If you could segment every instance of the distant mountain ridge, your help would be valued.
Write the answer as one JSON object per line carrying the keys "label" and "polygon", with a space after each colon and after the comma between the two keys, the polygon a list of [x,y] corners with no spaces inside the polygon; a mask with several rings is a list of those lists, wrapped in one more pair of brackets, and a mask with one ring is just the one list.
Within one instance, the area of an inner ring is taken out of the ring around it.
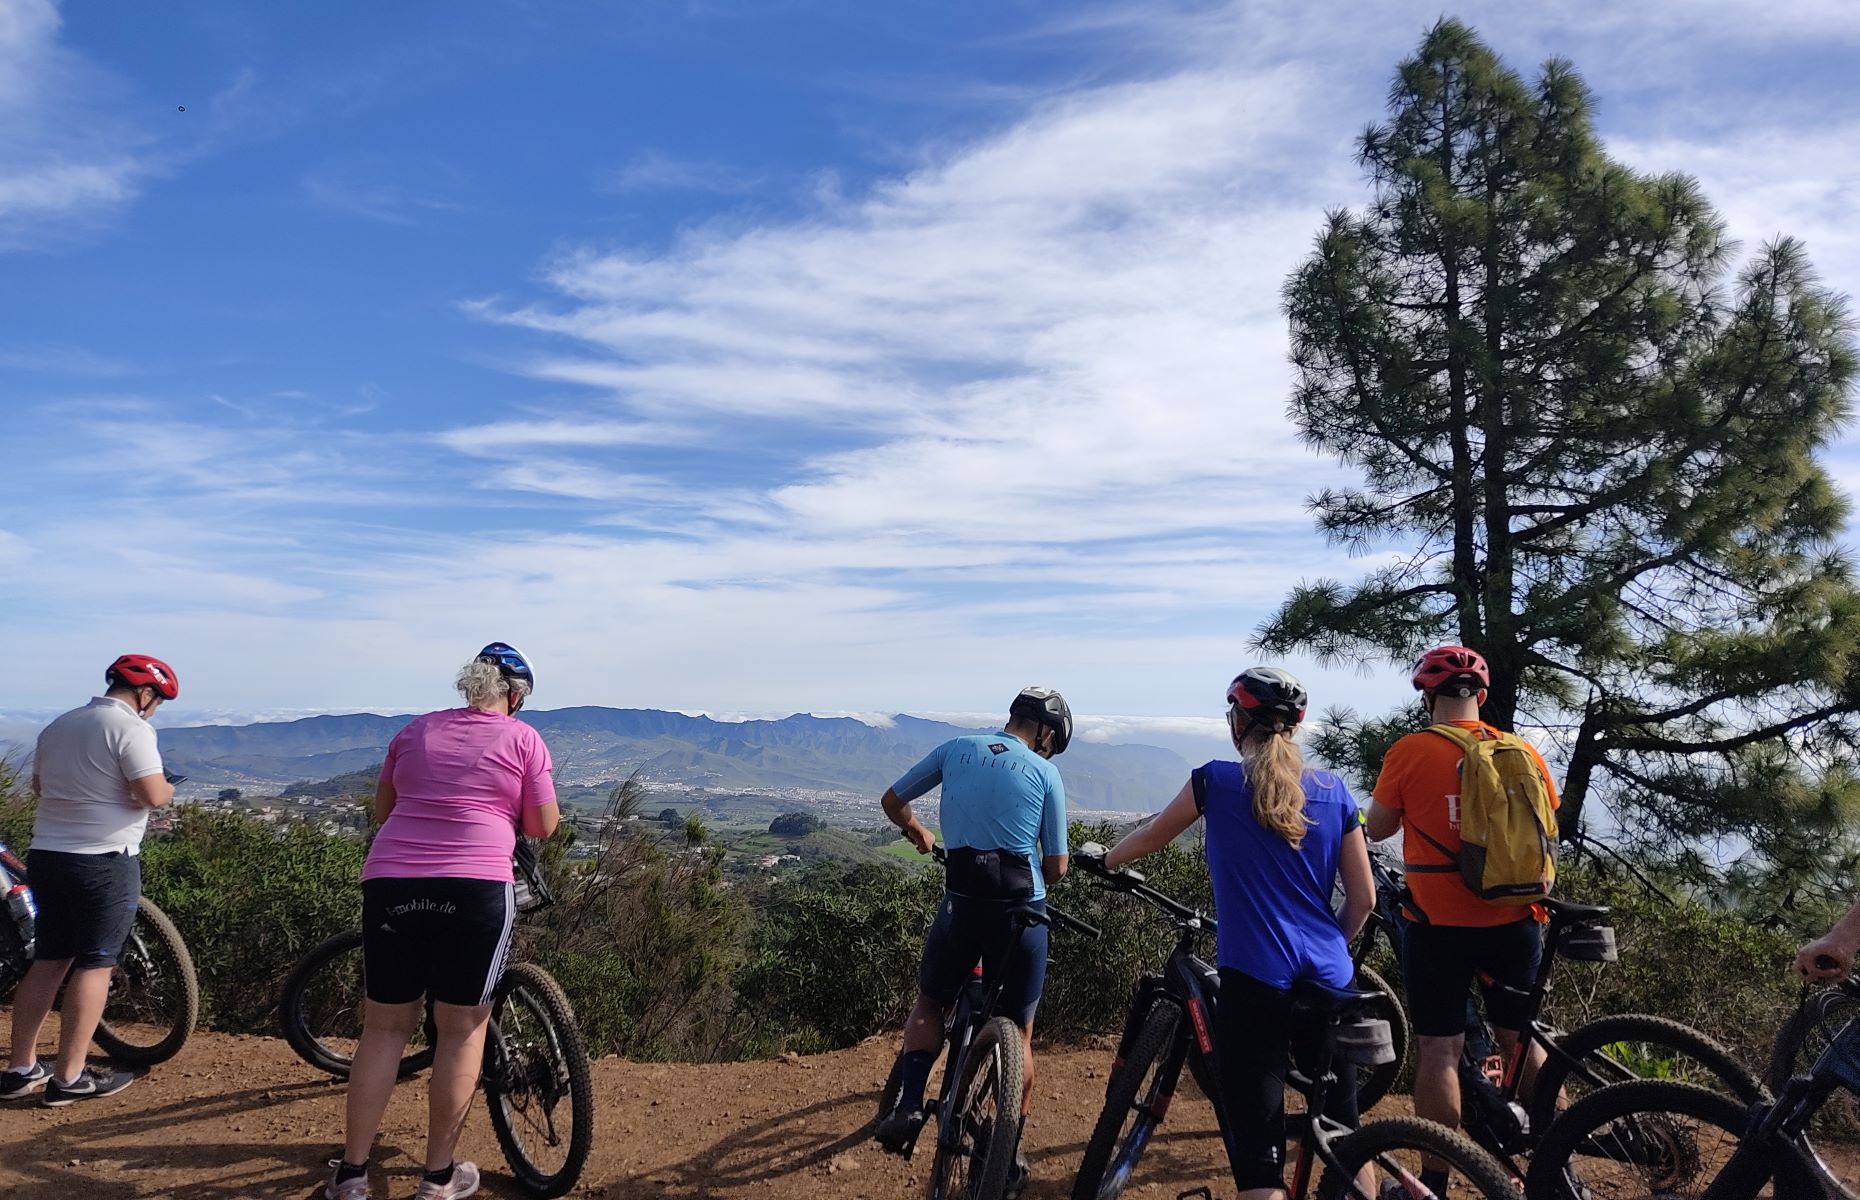
{"label": "distant mountain ridge", "polygon": [[[931,748],[961,733],[988,732],[900,714],[885,728],[850,718],[798,714],[777,720],[730,722],[654,709],[619,709],[590,706],[522,713],[548,743],[560,782],[583,783],[622,777],[636,770],[658,781],[723,788],[812,790],[878,794]],[[323,779],[376,766],[392,736],[414,718],[410,715],[349,714],[316,716],[285,722],[167,728],[160,735],[165,762],[197,783],[252,788]],[[1058,761],[1072,807],[1083,810],[1151,811],[1174,795],[1190,766],[1177,752],[1155,746],[1076,741]]]}

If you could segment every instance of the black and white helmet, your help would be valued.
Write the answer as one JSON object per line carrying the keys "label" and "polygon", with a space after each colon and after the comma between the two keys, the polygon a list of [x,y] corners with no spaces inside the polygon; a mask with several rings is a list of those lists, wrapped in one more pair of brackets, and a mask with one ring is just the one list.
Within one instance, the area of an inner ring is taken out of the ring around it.
{"label": "black and white helmet", "polygon": [[1065,750],[1072,736],[1073,720],[1068,704],[1057,690],[1040,686],[1029,686],[1019,693],[1010,706],[1010,716],[1037,722],[1055,733],[1053,753],[1057,755]]}
{"label": "black and white helmet", "polygon": [[1270,667],[1248,668],[1233,679],[1225,695],[1231,710],[1234,706],[1252,723],[1270,728],[1287,729],[1297,726],[1304,718],[1308,699],[1304,686],[1286,670]]}

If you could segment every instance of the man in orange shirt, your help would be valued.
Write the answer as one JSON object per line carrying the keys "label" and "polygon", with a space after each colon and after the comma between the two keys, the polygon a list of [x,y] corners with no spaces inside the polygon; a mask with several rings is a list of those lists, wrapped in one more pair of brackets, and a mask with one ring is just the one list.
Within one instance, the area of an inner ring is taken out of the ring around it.
{"label": "man in orange shirt", "polygon": [[[1456,862],[1460,849],[1460,745],[1441,734],[1422,731],[1402,737],[1385,756],[1366,824],[1371,840],[1382,840],[1401,830],[1407,881],[1415,911],[1403,939],[1402,969],[1418,1046],[1414,1092],[1415,1113],[1456,1129],[1461,1121],[1457,1065],[1464,1043],[1469,987],[1479,979],[1489,1021],[1505,1052],[1513,1051],[1528,1016],[1521,995],[1532,987],[1542,947],[1542,913],[1536,906],[1501,905],[1479,898],[1463,882]],[[1451,724],[1482,737],[1498,737],[1504,732],[1478,719],[1491,679],[1484,656],[1464,646],[1442,646],[1424,654],[1411,677],[1433,722]],[[1556,803],[1555,784],[1541,755],[1532,747],[1531,753]],[[1522,1076],[1527,1087],[1544,1055],[1537,1047]]]}

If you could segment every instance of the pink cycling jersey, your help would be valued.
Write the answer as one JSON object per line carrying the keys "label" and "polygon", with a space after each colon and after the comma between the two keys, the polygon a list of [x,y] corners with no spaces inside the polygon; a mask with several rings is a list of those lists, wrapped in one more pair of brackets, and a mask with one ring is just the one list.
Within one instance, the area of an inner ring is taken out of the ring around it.
{"label": "pink cycling jersey", "polygon": [[556,802],[550,754],[540,735],[530,725],[500,713],[464,707],[436,712],[416,718],[391,740],[381,774],[397,793],[395,806],[373,842],[361,878],[458,878],[512,882],[512,854],[523,808]]}

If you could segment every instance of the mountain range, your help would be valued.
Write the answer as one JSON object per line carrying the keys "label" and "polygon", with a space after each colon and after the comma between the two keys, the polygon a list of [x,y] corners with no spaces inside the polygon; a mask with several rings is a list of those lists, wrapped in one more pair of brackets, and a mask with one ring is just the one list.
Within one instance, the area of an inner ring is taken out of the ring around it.
{"label": "mountain range", "polygon": [[[579,707],[521,713],[543,736],[550,749],[558,782],[582,785],[621,778],[637,770],[651,781],[716,788],[861,793],[876,797],[908,767],[941,742],[963,733],[988,732],[900,714],[881,726],[850,718],[798,714],[780,719],[730,722],[660,710]],[[389,741],[413,716],[322,715],[286,722],[165,728],[159,734],[165,763],[197,784],[257,789],[369,770],[380,764]],[[1154,811],[1175,794],[1190,770],[1189,762],[1173,750],[1154,746],[1076,740],[1058,761],[1072,808],[1088,811]]]}

